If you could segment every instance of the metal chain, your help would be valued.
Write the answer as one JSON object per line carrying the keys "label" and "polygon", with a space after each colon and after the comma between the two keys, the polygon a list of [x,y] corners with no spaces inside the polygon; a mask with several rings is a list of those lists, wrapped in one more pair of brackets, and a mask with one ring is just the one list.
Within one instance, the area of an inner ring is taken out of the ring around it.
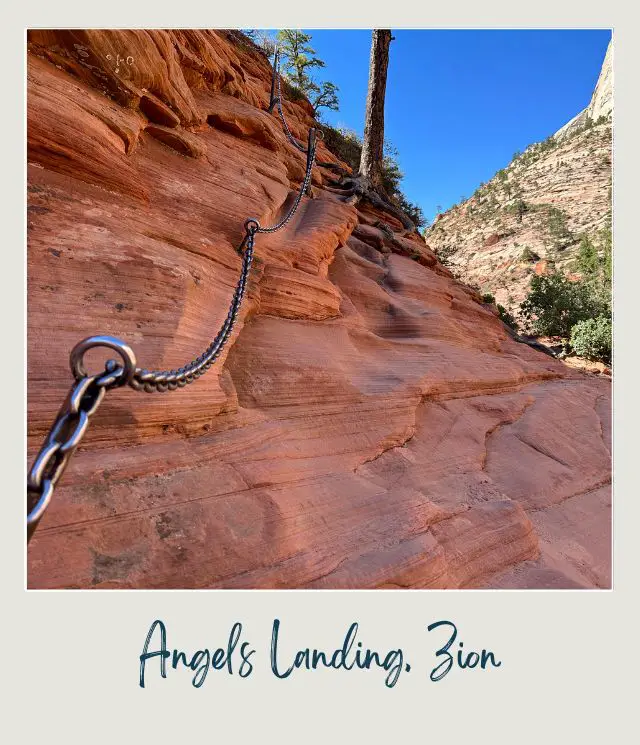
{"label": "metal chain", "polygon": [[[241,270],[226,318],[216,336],[201,355],[179,369],[164,371],[151,371],[137,367],[134,353],[126,343],[111,336],[94,336],[79,342],[70,353],[70,364],[75,380],[28,474],[27,481],[27,542],[29,541],[51,500],[55,486],[63,475],[69,461],[85,434],[90,420],[102,401],[107,390],[128,384],[135,389],[147,392],[175,390],[192,382],[205,373],[218,357],[232,334],[242,303],[253,258],[255,237],[258,233],[274,233],[286,226],[293,217],[310,185],[316,150],[317,138],[322,138],[322,131],[312,127],[309,131],[308,149],[297,147],[307,154],[305,177],[288,213],[277,224],[263,228],[256,218],[245,220],[245,235],[237,250],[242,258]],[[123,364],[119,364],[114,360],[107,360],[104,372],[98,375],[88,375],[84,365],[84,354],[93,347],[106,347],[119,353]],[[280,88],[278,79],[278,104],[287,136],[293,141],[280,106]],[[278,55],[276,51],[274,70],[278,64]]]}
{"label": "metal chain", "polygon": [[246,289],[247,281],[253,258],[253,254],[255,230],[247,225],[247,232],[238,250],[242,257],[242,265],[240,275],[229,308],[227,316],[216,336],[201,355],[179,369],[160,371],[151,371],[137,367],[130,384],[134,389],[146,392],[163,392],[175,390],[179,387],[183,387],[191,383],[207,371],[220,354],[231,335],[238,316]]}
{"label": "metal chain", "polygon": [[276,101],[277,109],[285,132],[290,142],[299,150],[303,153],[307,152],[303,145],[294,137],[289,128],[283,110],[282,106],[281,83],[280,74],[277,77],[277,85],[278,95]]}
{"label": "metal chain", "polygon": [[[270,103],[268,109],[269,114],[273,112],[274,107],[277,108],[278,113],[283,125],[284,130],[290,142],[299,150],[304,153],[308,152],[303,146],[293,135],[290,130],[282,107],[281,80],[281,76],[279,72],[280,51],[276,46],[274,53],[274,58],[270,97]],[[329,161],[316,161],[316,166],[335,169],[337,163]],[[324,133],[322,129],[318,127],[317,132],[320,139],[324,139]]]}
{"label": "metal chain", "polygon": [[308,147],[305,151],[307,154],[307,162],[305,176],[300,189],[297,194],[294,202],[288,214],[279,222],[275,225],[270,227],[260,227],[256,220],[258,227],[256,232],[263,233],[272,233],[276,232],[285,226],[291,220],[298,208],[303,196],[307,191],[309,187],[312,175],[312,170],[314,163],[317,144],[316,143],[317,138],[322,139],[322,132],[314,127],[309,130],[309,140]]}
{"label": "metal chain", "polygon": [[[98,336],[80,342],[71,352],[71,366],[75,380],[27,476],[27,540],[31,537],[50,502],[54,488],[64,472],[70,459],[86,433],[90,419],[101,403],[107,390],[126,384],[131,380],[135,367],[135,357],[133,351],[124,343],[111,337]],[[114,360],[107,360],[103,374],[88,376],[83,365],[83,356],[88,349],[97,346],[106,346],[119,352],[124,364],[120,365]]]}
{"label": "metal chain", "polygon": [[135,371],[131,384],[135,389],[147,392],[164,392],[184,386],[192,382],[209,369],[224,347],[231,335],[245,292],[247,279],[253,256],[253,249],[256,233],[274,233],[285,227],[295,214],[310,183],[315,156],[316,144],[316,130],[312,128],[309,132],[309,144],[305,177],[289,211],[279,222],[272,226],[262,227],[257,219],[249,218],[245,223],[246,233],[239,250],[244,259],[240,277],[234,293],[226,320],[215,338],[203,353],[186,365],[176,370],[160,371],[151,371],[139,368]]}
{"label": "metal chain", "polygon": [[[273,109],[274,105],[276,106],[286,135],[290,142],[301,152],[307,154],[308,150],[294,137],[290,130],[283,111],[282,105],[281,76],[279,72],[280,54],[277,46],[274,53],[273,70],[271,88],[271,99],[269,109],[270,113]],[[277,95],[274,94],[277,89]]]}
{"label": "metal chain", "polygon": [[274,49],[274,55],[272,75],[270,94],[270,102],[268,112],[271,113],[276,103],[276,99],[280,96],[276,96],[276,87],[278,75],[279,63],[279,59],[280,53],[277,44]]}

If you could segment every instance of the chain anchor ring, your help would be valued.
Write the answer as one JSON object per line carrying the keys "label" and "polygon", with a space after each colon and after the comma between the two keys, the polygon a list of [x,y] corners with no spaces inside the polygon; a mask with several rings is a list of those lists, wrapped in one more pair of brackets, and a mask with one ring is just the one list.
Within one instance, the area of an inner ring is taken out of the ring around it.
{"label": "chain anchor ring", "polygon": [[[241,272],[229,309],[228,315],[216,337],[202,355],[178,370],[164,371],[153,371],[137,368],[135,355],[131,347],[118,338],[105,335],[91,336],[77,343],[70,353],[70,364],[74,382],[28,474],[27,483],[27,544],[31,538],[39,522],[50,503],[55,488],[73,454],[87,431],[90,418],[96,411],[108,390],[126,385],[145,392],[175,390],[192,382],[206,372],[216,359],[231,336],[245,292],[252,263],[255,237],[259,233],[274,233],[285,227],[293,217],[310,185],[317,141],[324,139],[324,132],[315,126],[309,129],[307,150],[292,136],[283,113],[279,74],[279,54],[275,54],[270,111],[277,105],[286,136],[307,158],[305,176],[290,211],[275,225],[263,228],[257,218],[249,218],[244,222],[245,236],[237,250],[242,258]],[[95,347],[104,347],[116,351],[122,363],[112,359],[106,360],[104,372],[92,376],[88,375],[84,362],[85,353]]]}
{"label": "chain anchor ring", "polygon": [[70,354],[70,367],[75,379],[79,380],[89,376],[84,365],[84,355],[90,349],[98,347],[105,347],[118,352],[124,365],[120,366],[115,365],[113,360],[109,360],[105,368],[105,374],[99,378],[98,384],[105,388],[118,387],[130,383],[136,370],[136,357],[131,347],[118,338],[104,335],[97,335],[86,338],[75,345]]}

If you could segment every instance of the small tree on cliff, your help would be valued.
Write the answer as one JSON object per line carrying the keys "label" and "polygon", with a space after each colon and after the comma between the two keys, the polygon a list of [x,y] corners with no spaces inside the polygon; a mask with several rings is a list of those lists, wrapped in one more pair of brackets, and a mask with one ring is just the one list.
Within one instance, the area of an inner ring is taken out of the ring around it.
{"label": "small tree on cliff", "polygon": [[314,110],[314,114],[318,114],[320,108],[325,108],[336,111],[339,111],[339,103],[337,95],[338,87],[333,83],[326,81],[319,85],[312,82],[310,88],[310,101]]}
{"label": "small tree on cliff", "polygon": [[307,96],[316,115],[322,107],[337,111],[340,107],[337,94],[338,88],[334,83],[327,81],[318,84],[311,78],[310,71],[315,68],[323,68],[326,63],[317,57],[315,50],[310,46],[311,36],[299,30],[284,30],[278,31],[277,38],[278,44],[283,60],[283,67],[288,80],[300,91]]}
{"label": "small tree on cliff", "polygon": [[312,69],[325,67],[325,63],[317,57],[315,50],[310,46],[311,36],[295,29],[281,29],[277,35],[277,41],[283,60],[284,70],[291,82],[301,91],[307,95],[312,91],[313,82],[309,74]]}

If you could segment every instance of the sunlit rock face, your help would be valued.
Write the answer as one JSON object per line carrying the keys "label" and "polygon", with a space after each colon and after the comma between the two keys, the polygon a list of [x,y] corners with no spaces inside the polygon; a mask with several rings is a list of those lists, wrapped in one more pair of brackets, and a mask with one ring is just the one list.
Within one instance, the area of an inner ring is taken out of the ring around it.
{"label": "sunlit rock face", "polygon": [[602,117],[609,117],[613,112],[613,47],[611,41],[607,49],[600,73],[594,90],[589,105],[555,133],[554,138],[561,139],[570,134],[590,120],[595,122]]}
{"label": "sunlit rock face", "polygon": [[[256,257],[239,323],[221,360],[203,377],[179,391],[148,395],[127,388],[109,392],[56,491],[54,500],[29,547],[29,587],[48,587],[319,587],[324,588],[530,586],[540,587],[609,586],[609,382],[570,371],[559,362],[513,340],[480,295],[454,279],[417,235],[402,235],[392,216],[347,204],[326,188],[335,173],[316,167],[311,192],[286,230],[256,240]],[[175,368],[201,353],[223,321],[241,264],[236,251],[247,216],[269,225],[282,215],[304,175],[304,156],[287,141],[279,120],[268,112],[271,67],[261,53],[235,33],[199,31],[37,31],[29,39],[28,95],[29,455],[34,456],[69,386],[68,353],[77,340],[101,332],[127,339],[145,368]],[[284,105],[292,132],[303,141],[313,118],[305,102]],[[338,162],[321,144],[319,160]]]}

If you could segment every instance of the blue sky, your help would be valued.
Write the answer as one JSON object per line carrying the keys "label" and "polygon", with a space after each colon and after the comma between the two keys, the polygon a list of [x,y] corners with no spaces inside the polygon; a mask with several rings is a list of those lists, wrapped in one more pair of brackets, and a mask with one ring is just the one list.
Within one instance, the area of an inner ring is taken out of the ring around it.
{"label": "blue sky", "polygon": [[[589,103],[611,34],[609,30],[394,30],[390,53],[385,114],[385,136],[399,151],[401,167],[406,176],[402,187],[410,201],[419,203],[429,220],[435,216],[437,204],[445,209],[467,196],[509,162],[514,152],[553,133]],[[327,79],[339,85],[340,112],[324,111],[323,117],[330,125],[345,125],[362,135],[368,74],[370,30],[304,30],[312,35],[312,46],[327,65],[316,74],[318,80]]]}

